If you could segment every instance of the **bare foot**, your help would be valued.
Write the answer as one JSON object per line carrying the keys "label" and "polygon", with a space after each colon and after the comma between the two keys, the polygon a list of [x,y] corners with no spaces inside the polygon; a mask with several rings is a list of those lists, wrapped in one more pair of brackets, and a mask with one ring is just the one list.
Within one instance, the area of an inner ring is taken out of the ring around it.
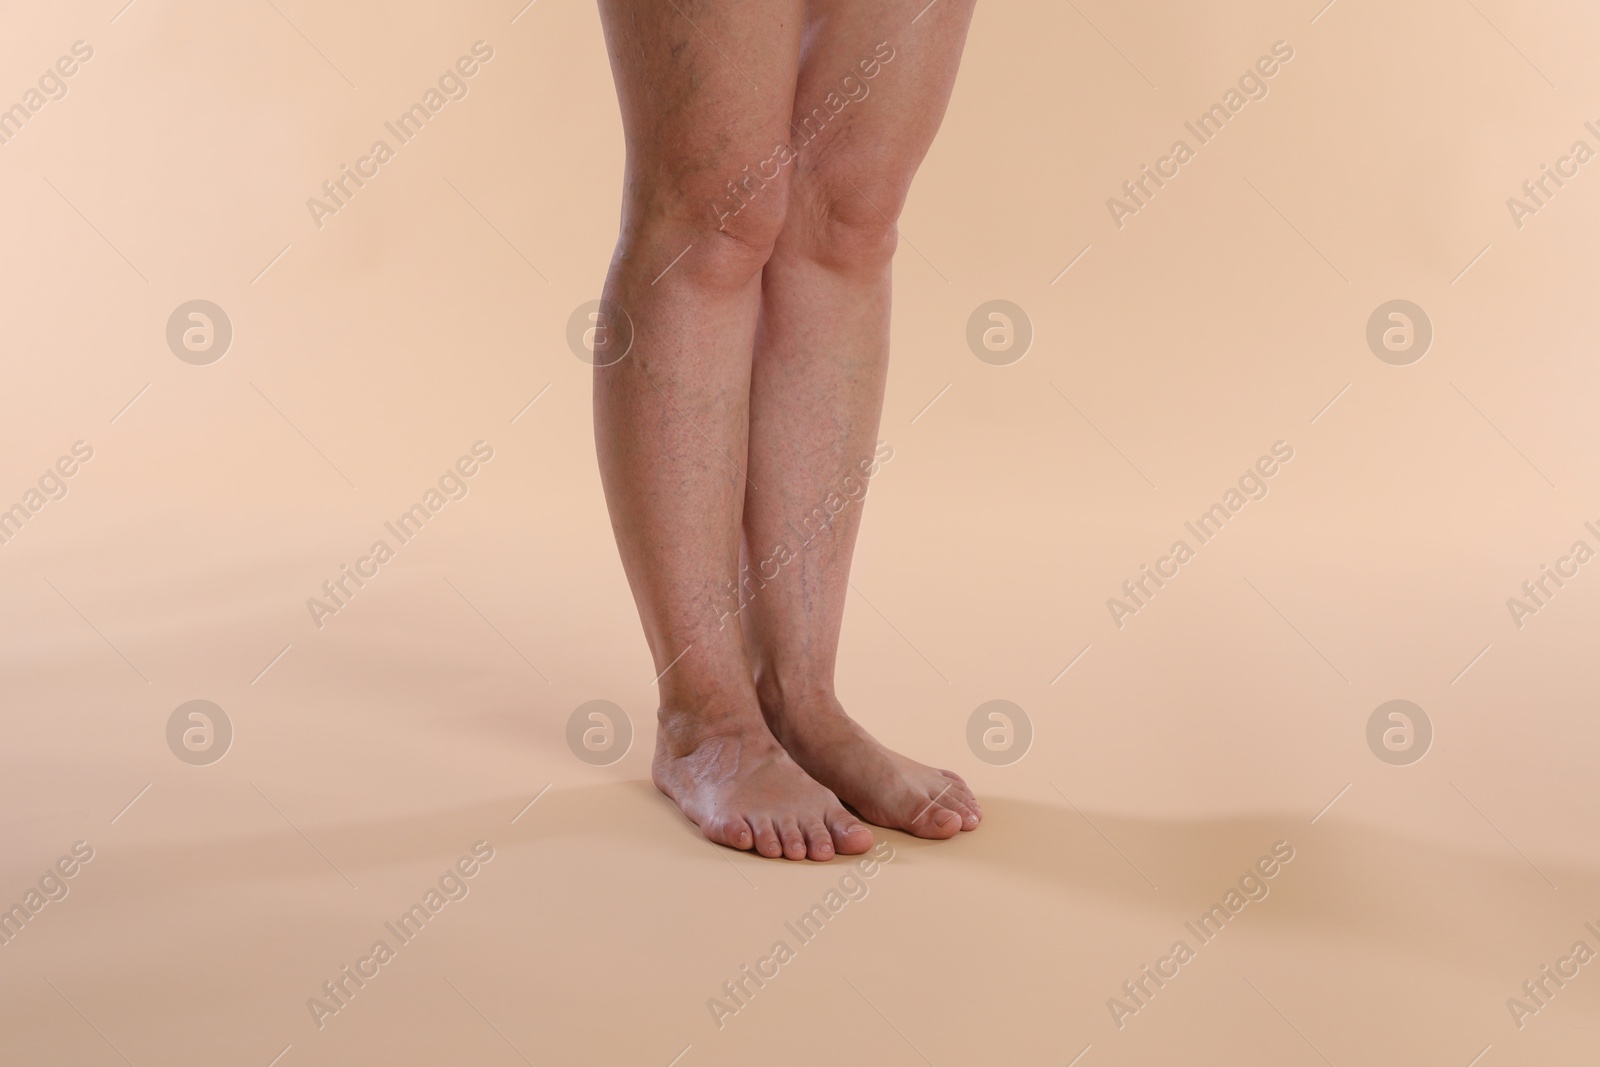
{"label": "bare foot", "polygon": [[850,718],[832,695],[818,695],[799,699],[764,695],[761,704],[770,729],[799,766],[870,822],[927,838],[947,838],[976,828],[982,820],[981,806],[964,780],[954,772],[928,767],[886,748]]}
{"label": "bare foot", "polygon": [[659,726],[651,779],[714,843],[775,858],[827,860],[837,854],[852,855],[866,852],[872,845],[872,832],[844,808],[834,793],[808,776],[782,748],[752,710],[748,723],[708,722],[703,718],[663,712],[658,713]]}

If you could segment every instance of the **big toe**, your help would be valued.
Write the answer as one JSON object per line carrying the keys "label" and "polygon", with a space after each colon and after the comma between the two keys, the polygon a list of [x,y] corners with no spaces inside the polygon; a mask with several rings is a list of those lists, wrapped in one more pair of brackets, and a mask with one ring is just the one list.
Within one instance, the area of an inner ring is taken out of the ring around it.
{"label": "big toe", "polygon": [[840,855],[854,855],[866,852],[873,845],[873,836],[870,830],[855,817],[841,807],[829,815],[827,822],[833,840],[835,851]]}
{"label": "big toe", "polygon": [[940,774],[955,783],[954,793],[964,801],[966,807],[972,811],[981,821],[982,813],[982,807],[975,794],[962,777],[954,772],[947,770],[941,770]]}
{"label": "big toe", "polygon": [[955,813],[960,817],[962,830],[966,831],[975,830],[981,820],[981,815],[976,809],[975,802],[968,796],[952,791],[941,797],[940,803]]}
{"label": "big toe", "polygon": [[963,824],[962,816],[958,812],[943,806],[941,800],[923,795],[920,799],[920,808],[912,808],[913,814],[907,826],[908,831],[919,837],[941,839],[952,837],[961,831]]}
{"label": "big toe", "polygon": [[750,827],[743,818],[719,818],[710,821],[701,828],[706,837],[715,843],[740,850],[750,850],[754,842]]}

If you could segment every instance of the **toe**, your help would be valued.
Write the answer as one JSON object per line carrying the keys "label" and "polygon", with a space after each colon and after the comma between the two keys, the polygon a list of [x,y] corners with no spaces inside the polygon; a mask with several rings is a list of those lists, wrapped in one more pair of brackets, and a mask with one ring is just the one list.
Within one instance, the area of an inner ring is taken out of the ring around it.
{"label": "toe", "polygon": [[794,817],[790,816],[777,821],[778,830],[782,843],[784,856],[789,859],[796,860],[806,858],[806,848],[804,838]]}
{"label": "toe", "polygon": [[754,834],[755,849],[764,856],[775,858],[782,854],[783,848],[771,818],[763,815],[749,817],[749,822]]}
{"label": "toe", "polygon": [[974,830],[981,820],[981,816],[977,813],[972,802],[966,796],[952,790],[940,802],[943,806],[952,811],[960,817],[962,831]]}
{"label": "toe", "polygon": [[865,852],[872,846],[873,836],[870,830],[857,818],[841,807],[829,813],[827,821],[832,837],[835,851],[841,855],[857,855]]}
{"label": "toe", "polygon": [[[933,797],[942,806],[954,812],[960,817],[963,830],[975,829],[981,817],[976,801],[967,788],[953,777],[946,776],[940,789]],[[948,772],[940,772],[944,776]]]}
{"label": "toe", "polygon": [[962,797],[968,807],[981,819],[982,811],[976,795],[971,788],[960,775],[948,770],[941,770],[940,774],[957,784],[953,792]]}
{"label": "toe", "polygon": [[752,847],[753,837],[749,826],[743,819],[732,818],[718,820],[703,828],[708,838],[715,843],[740,850],[748,850]]}
{"label": "toe", "polygon": [[958,789],[952,789],[938,800],[940,804],[953,810],[962,817],[963,829],[973,829],[983,818],[982,810],[976,798],[969,793]]}
{"label": "toe", "polygon": [[907,826],[908,831],[920,837],[940,839],[949,838],[960,832],[962,825],[962,818],[958,813],[944,806],[943,802],[931,796],[923,795],[912,799],[911,818]]}
{"label": "toe", "polygon": [[802,820],[802,829],[806,842],[806,854],[811,860],[824,861],[831,859],[834,854],[834,847],[830,833],[821,820],[815,816],[808,816]]}

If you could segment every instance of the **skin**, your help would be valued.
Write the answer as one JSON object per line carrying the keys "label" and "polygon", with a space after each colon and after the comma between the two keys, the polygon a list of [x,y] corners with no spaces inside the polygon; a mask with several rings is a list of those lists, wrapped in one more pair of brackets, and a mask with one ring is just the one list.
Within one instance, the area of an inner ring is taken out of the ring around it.
{"label": "skin", "polygon": [[[613,529],[660,679],[654,782],[713,842],[774,857],[825,859],[871,848],[870,822],[932,839],[978,826],[982,810],[961,777],[892,753],[847,716],[834,691],[834,671],[852,556],[873,458],[887,372],[894,221],[944,113],[970,17],[973,0],[941,0],[912,21],[923,5],[850,0],[599,0],[627,142],[621,233],[602,297],[616,327],[597,336],[594,398],[597,451]],[[871,79],[858,65],[877,59]]]}

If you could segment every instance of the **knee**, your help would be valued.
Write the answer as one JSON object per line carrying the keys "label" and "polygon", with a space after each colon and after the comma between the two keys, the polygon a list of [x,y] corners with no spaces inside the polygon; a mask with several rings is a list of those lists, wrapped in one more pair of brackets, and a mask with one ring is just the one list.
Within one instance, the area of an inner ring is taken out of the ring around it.
{"label": "knee", "polygon": [[695,237],[692,265],[685,257],[685,264],[691,266],[691,275],[706,284],[738,286],[759,275],[773,254],[786,221],[788,206],[788,190],[786,182],[767,182],[764,188],[741,189],[743,200],[730,203],[725,200],[714,208],[704,230],[704,240]]}
{"label": "knee", "polygon": [[625,226],[625,253],[639,258],[643,270],[652,274],[655,259],[663,270],[670,263],[679,283],[715,290],[738,290],[759,275],[772,255],[787,218],[790,194],[786,173],[766,177],[751,165],[742,170],[707,168],[699,177],[658,189],[629,211],[630,224]]}
{"label": "knee", "polygon": [[898,243],[897,221],[907,193],[907,183],[871,177],[869,172],[851,174],[826,168],[808,177],[796,191],[790,213],[790,230],[800,243],[802,253],[817,263],[842,272],[874,272],[885,268],[892,259]]}

